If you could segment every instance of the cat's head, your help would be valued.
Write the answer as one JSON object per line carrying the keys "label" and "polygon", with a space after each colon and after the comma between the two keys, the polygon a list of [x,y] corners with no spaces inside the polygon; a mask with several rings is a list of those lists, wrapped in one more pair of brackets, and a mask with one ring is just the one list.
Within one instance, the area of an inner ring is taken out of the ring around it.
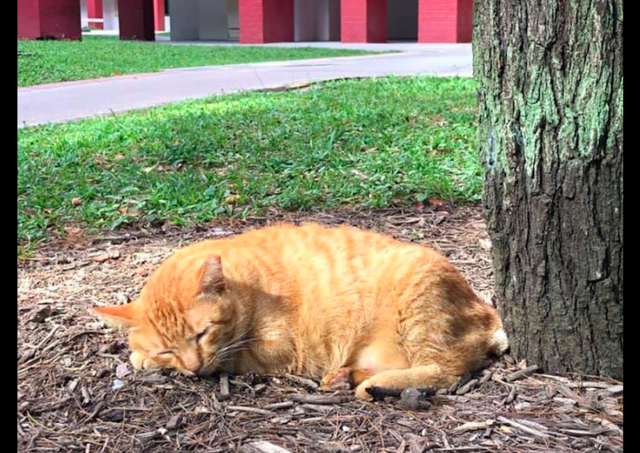
{"label": "cat's head", "polygon": [[166,368],[175,369],[189,375],[205,375],[213,373],[225,356],[226,348],[234,339],[234,308],[223,273],[221,258],[216,255],[191,255],[177,254],[165,262],[151,277],[137,300],[126,305],[95,308],[94,312],[108,324],[125,327],[129,332],[130,360],[136,369],[155,369]]}

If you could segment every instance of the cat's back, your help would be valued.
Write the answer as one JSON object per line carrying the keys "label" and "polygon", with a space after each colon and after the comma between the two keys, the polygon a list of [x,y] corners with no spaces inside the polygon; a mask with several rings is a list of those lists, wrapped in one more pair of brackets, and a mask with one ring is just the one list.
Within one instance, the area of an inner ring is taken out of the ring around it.
{"label": "cat's back", "polygon": [[215,254],[240,262],[247,260],[265,268],[293,273],[326,271],[346,274],[366,272],[372,268],[378,269],[388,267],[399,270],[417,263],[443,259],[441,255],[424,246],[399,241],[389,236],[348,226],[325,226],[315,223],[306,223],[301,225],[279,224],[250,231],[230,238],[205,241],[187,247],[176,252],[171,261],[200,255]]}
{"label": "cat's back", "polygon": [[399,241],[388,236],[347,226],[328,227],[313,223],[309,223],[299,226],[283,224],[252,231],[236,237],[228,242],[228,247],[238,250],[244,250],[253,256],[259,255],[258,261],[267,268],[271,268],[308,282],[314,286],[318,285],[341,286],[353,284],[362,280],[398,278],[415,268],[418,264],[443,259],[440,255],[426,247]]}

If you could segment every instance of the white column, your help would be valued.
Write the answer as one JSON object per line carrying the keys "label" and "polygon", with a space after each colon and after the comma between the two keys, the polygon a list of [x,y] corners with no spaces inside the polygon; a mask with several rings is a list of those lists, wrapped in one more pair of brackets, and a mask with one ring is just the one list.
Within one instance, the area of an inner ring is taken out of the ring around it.
{"label": "white column", "polygon": [[81,11],[81,27],[83,28],[88,26],[88,17],[87,4],[87,0],[82,0],[80,1]]}
{"label": "white column", "polygon": [[117,14],[117,0],[103,0],[103,26],[104,30],[119,30],[119,24]]}

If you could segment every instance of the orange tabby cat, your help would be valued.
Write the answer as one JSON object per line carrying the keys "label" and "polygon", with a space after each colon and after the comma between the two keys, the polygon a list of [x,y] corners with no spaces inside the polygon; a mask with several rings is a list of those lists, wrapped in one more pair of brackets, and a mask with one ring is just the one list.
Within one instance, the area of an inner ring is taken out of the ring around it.
{"label": "orange tabby cat", "polygon": [[232,238],[198,243],[178,251],[153,274],[138,299],[128,305],[96,308],[96,312],[107,320],[128,327],[132,364],[139,369],[174,368],[188,375],[207,375],[215,371],[271,373],[292,373],[321,378],[323,387],[331,389],[355,387],[358,397],[370,399],[367,389],[373,386],[396,389],[448,387],[467,371],[475,371],[487,365],[490,358],[505,351],[508,343],[499,317],[494,309],[481,301],[461,275],[444,257],[426,247],[400,242],[385,236],[346,227],[327,228],[314,224],[300,226],[282,225],[249,232]]}

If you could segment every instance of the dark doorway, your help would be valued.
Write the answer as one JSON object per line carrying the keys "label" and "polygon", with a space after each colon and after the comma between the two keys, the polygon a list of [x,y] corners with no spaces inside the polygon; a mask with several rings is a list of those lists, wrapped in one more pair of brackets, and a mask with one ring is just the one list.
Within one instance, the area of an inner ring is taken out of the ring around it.
{"label": "dark doorway", "polygon": [[418,37],[418,0],[388,0],[388,12],[387,16],[388,24],[388,41],[417,41]]}

